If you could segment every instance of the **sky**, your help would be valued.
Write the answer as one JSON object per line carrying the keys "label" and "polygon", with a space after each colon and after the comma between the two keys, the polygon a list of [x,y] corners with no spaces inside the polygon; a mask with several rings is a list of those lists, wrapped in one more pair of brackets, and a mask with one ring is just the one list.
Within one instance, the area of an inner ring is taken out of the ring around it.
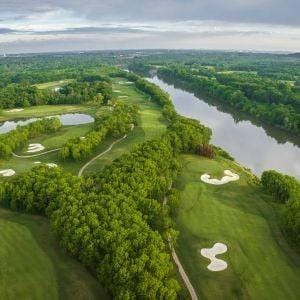
{"label": "sky", "polygon": [[0,0],[0,54],[5,53],[45,52],[120,49],[201,49],[236,50],[279,51],[300,52],[300,0],[129,0]]}

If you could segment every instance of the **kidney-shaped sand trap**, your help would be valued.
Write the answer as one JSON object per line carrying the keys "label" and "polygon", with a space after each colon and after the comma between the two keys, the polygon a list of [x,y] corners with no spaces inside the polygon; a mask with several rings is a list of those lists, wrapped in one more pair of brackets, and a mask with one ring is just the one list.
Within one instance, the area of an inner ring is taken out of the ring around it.
{"label": "kidney-shaped sand trap", "polygon": [[210,175],[208,174],[204,174],[200,177],[203,182],[215,185],[220,185],[225,184],[232,181],[236,181],[239,180],[240,176],[234,173],[229,170],[225,170],[224,172],[225,176],[224,176],[220,179],[216,179],[210,178]]}
{"label": "kidney-shaped sand trap", "polygon": [[227,251],[227,247],[225,244],[221,243],[215,243],[213,247],[211,248],[204,248],[200,250],[201,255],[211,260],[211,263],[206,267],[211,271],[221,271],[226,269],[227,267],[227,263],[223,260],[219,259],[214,256],[221,254],[228,252]]}
{"label": "kidney-shaped sand trap", "polygon": [[27,152],[29,153],[38,152],[43,150],[46,148],[43,145],[36,143],[32,144],[29,144]]}
{"label": "kidney-shaped sand trap", "polygon": [[3,169],[5,170],[0,170],[0,175],[4,176],[5,177],[9,177],[14,175],[15,173],[16,172],[12,169]]}

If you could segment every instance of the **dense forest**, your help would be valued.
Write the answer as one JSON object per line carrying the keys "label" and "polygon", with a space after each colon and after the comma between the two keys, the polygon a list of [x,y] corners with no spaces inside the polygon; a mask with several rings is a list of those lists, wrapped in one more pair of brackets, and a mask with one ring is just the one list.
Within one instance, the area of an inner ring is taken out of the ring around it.
{"label": "dense forest", "polygon": [[300,183],[293,177],[281,174],[275,171],[265,171],[261,177],[261,183],[269,193],[273,196],[275,201],[279,202],[281,205],[281,225],[289,240],[298,247],[300,247]]}
{"label": "dense forest", "polygon": [[[29,84],[12,84],[0,89],[0,107],[4,108],[25,107],[37,105],[56,104],[79,104],[89,102],[94,102],[100,104],[107,104],[112,97],[112,90],[110,84],[105,81],[83,81],[77,80],[77,81],[70,83],[65,86],[55,89],[40,89]],[[87,79],[84,76],[82,80]]]}

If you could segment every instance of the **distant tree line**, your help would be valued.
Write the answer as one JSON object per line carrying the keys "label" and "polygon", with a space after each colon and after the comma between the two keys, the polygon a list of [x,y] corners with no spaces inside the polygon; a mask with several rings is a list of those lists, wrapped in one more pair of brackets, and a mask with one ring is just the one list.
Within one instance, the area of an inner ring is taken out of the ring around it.
{"label": "distant tree line", "polygon": [[281,174],[275,171],[264,171],[261,178],[261,183],[265,188],[274,198],[278,202],[282,204],[281,211],[281,225],[289,240],[298,247],[300,247],[300,183],[293,177]]}
{"label": "distant tree line", "polygon": [[[92,80],[90,81],[76,81],[68,84],[56,90],[52,89],[40,89],[29,84],[12,84],[0,89],[0,108],[26,107],[31,106],[51,104],[51,105],[58,104],[80,104],[88,102],[94,102],[100,104],[107,104],[112,98],[112,91],[111,84],[105,81],[96,81]],[[85,77],[84,79],[91,79]]]}
{"label": "distant tree line", "polygon": [[23,147],[27,141],[41,134],[48,133],[52,133],[57,131],[61,128],[62,124],[58,118],[46,118],[44,119],[35,121],[27,125],[22,126],[18,126],[16,129],[9,132],[5,134],[0,134],[0,158],[7,158],[11,156],[12,152],[19,148]]}

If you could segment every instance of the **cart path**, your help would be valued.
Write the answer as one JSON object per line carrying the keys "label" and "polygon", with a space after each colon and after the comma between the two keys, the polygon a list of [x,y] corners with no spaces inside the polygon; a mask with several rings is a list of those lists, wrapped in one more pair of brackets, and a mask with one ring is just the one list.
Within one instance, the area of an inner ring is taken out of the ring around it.
{"label": "cart path", "polygon": [[[171,239],[169,239],[169,247],[170,247],[173,260],[177,266],[181,277],[185,284],[190,294],[192,300],[198,300],[197,294],[196,293],[180,261],[172,244]],[[167,205],[168,198],[165,196],[163,201],[163,205]],[[169,189],[171,189],[172,184],[171,184]]]}
{"label": "cart path", "polygon": [[78,173],[78,177],[80,177],[85,169],[94,161],[101,157],[107,153],[112,150],[113,146],[118,143],[127,138],[127,134],[125,135],[121,138],[112,143],[105,151],[96,156],[90,160],[80,169]]}

